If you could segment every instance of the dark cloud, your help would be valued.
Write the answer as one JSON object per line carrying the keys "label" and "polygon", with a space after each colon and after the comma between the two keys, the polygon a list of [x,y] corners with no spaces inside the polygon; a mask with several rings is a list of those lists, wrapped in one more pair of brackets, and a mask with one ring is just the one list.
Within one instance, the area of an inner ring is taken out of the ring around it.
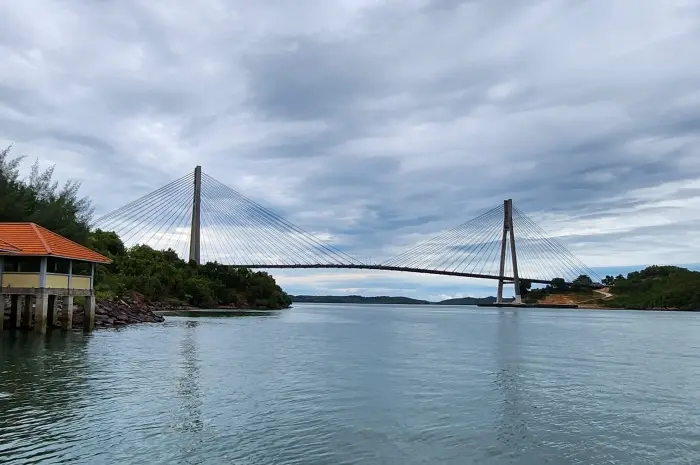
{"label": "dark cloud", "polygon": [[198,163],[210,175],[311,231],[328,236],[355,256],[388,256],[421,239],[465,221],[509,198],[594,266],[657,261],[681,262],[686,255],[675,246],[674,227],[697,232],[700,209],[700,65],[690,57],[700,56],[700,9],[685,0],[639,0],[634,8],[610,1],[504,0],[343,1],[304,0],[291,5],[240,0],[173,1],[163,4],[143,1],[99,2],[29,0],[0,7],[0,142],[14,143],[16,151],[57,164],[57,176],[82,178],[86,193],[92,196],[101,214],[188,172]]}

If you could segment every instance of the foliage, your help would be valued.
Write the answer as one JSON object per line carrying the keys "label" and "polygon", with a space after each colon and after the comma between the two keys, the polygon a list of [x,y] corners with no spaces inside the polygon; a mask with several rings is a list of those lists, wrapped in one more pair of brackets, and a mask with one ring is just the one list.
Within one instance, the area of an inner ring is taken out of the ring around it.
{"label": "foliage", "polygon": [[589,276],[585,275],[581,275],[575,279],[571,284],[571,289],[574,291],[582,291],[591,290],[594,285],[593,280]]}
{"label": "foliage", "polygon": [[522,283],[521,286],[521,293],[526,303],[535,303],[543,299],[548,295],[557,294],[572,294],[582,298],[589,297],[593,288],[595,285],[592,279],[586,275],[580,275],[570,284],[563,278],[554,278],[547,287],[532,289],[527,288],[526,292],[522,292]]}
{"label": "foliage", "polygon": [[181,260],[173,250],[159,251],[144,245],[139,245],[126,249],[115,233],[96,230],[90,234],[88,242],[93,249],[110,257],[115,262],[110,265],[97,267],[95,278],[97,292],[119,296],[135,290],[149,300],[157,300],[162,301],[175,299],[197,307],[210,308],[223,305],[250,308],[287,308],[291,303],[291,299],[276,283],[273,277],[263,272],[253,272],[246,268],[238,268],[215,263],[209,263],[200,266]]}
{"label": "foliage", "polygon": [[519,281],[520,295],[524,296],[528,295],[531,290],[532,284],[533,283],[529,280],[525,279],[520,279]]}
{"label": "foliage", "polygon": [[27,179],[22,179],[18,171],[23,157],[11,158],[9,147],[0,151],[0,222],[33,222],[95,250],[112,259],[114,263],[108,266],[97,266],[95,272],[95,291],[100,298],[122,296],[134,291],[140,293],[150,300],[167,301],[173,299],[200,307],[210,307],[220,305],[255,308],[287,308],[291,303],[289,296],[280,288],[269,274],[213,263],[198,266],[181,260],[173,250],[157,251],[142,245],[127,249],[115,233],[99,230],[90,232],[89,227],[93,211],[90,200],[78,196],[80,184],[70,180],[62,186],[52,180],[54,168],[40,171],[38,163],[34,163]]}
{"label": "foliage", "polygon": [[70,180],[61,186],[52,180],[54,167],[41,172],[37,161],[33,164],[28,179],[20,179],[19,166],[24,157],[10,158],[11,146],[0,151],[0,222],[12,222],[23,221],[34,222],[77,242],[84,243],[87,239],[90,221],[93,211],[90,200],[78,195],[80,183]]}
{"label": "foliage", "polygon": [[626,278],[621,276],[615,277],[614,284],[610,289],[615,298],[604,301],[605,306],[615,307],[643,309],[656,308],[674,308],[686,310],[700,309],[700,272],[692,271],[684,268],[672,266],[651,266],[642,270],[629,273]]}

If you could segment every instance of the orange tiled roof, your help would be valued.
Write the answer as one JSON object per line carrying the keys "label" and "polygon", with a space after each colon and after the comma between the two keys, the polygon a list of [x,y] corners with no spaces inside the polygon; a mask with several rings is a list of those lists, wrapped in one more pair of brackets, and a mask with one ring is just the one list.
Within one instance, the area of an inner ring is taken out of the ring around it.
{"label": "orange tiled roof", "polygon": [[34,223],[0,223],[0,250],[10,245],[10,253],[14,255],[49,256],[98,263],[111,263],[110,259]]}
{"label": "orange tiled roof", "polygon": [[7,253],[11,254],[19,252],[21,249],[8,242],[4,241],[0,239],[0,253]]}

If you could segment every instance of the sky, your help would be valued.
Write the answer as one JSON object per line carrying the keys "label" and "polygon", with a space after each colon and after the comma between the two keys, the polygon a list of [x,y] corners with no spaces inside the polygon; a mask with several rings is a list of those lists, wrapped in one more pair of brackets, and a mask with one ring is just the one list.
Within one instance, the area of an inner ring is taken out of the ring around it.
{"label": "sky", "polygon": [[[13,153],[47,166],[56,165],[55,178],[82,180],[82,193],[92,198],[98,217],[193,170],[194,166],[359,259],[379,261],[513,198],[516,205],[590,267],[605,273],[653,264],[693,265],[700,262],[700,63],[700,1],[694,0],[298,0],[294,2],[245,0],[153,1],[26,0],[0,3],[0,146],[13,145]],[[489,281],[358,270],[272,271],[288,293],[400,295],[436,299],[468,295],[493,295],[496,285]]]}

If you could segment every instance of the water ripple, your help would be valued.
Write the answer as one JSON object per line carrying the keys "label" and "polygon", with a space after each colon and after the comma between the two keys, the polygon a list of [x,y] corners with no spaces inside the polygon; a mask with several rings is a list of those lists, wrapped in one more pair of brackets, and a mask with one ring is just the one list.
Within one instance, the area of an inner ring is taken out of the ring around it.
{"label": "water ripple", "polygon": [[227,318],[169,318],[165,325],[146,325],[84,335],[80,331],[39,335],[4,332],[0,341],[0,463],[11,465],[40,463],[201,464],[465,464],[590,464],[594,463],[677,464],[700,463],[700,391],[700,358],[688,354],[697,344],[700,318],[683,314],[559,311],[545,310],[514,312],[485,309],[298,306],[273,317]]}

